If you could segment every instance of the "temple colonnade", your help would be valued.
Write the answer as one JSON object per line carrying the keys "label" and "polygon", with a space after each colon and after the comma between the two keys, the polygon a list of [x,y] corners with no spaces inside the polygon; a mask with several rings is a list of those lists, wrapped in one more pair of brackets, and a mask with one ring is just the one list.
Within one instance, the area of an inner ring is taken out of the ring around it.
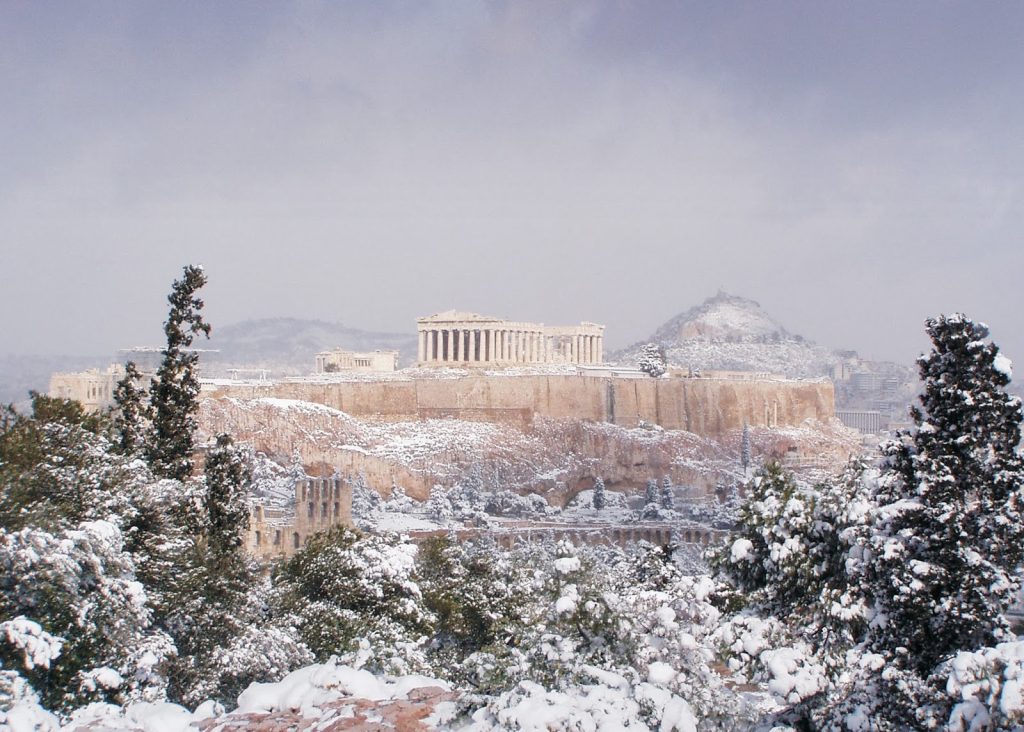
{"label": "temple colonnade", "polygon": [[418,364],[426,366],[456,365],[507,365],[561,363],[572,364],[598,364],[603,362],[603,326],[591,323],[583,323],[578,326],[561,326],[551,327],[533,323],[502,321],[473,314],[450,311],[418,320]]}

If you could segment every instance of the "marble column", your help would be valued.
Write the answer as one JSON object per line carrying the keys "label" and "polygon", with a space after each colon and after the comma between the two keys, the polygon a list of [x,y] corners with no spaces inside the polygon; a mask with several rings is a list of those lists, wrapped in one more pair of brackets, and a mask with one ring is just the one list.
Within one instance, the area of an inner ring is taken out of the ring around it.
{"label": "marble column", "polygon": [[444,331],[445,337],[445,342],[442,354],[442,360],[449,363],[452,359],[454,344],[454,334],[451,329],[447,329]]}
{"label": "marble column", "polygon": [[598,351],[597,356],[597,363],[603,363],[603,336],[597,336],[596,338]]}
{"label": "marble column", "polygon": [[418,347],[417,362],[421,363],[425,361],[425,351],[426,333],[423,331],[418,331]]}
{"label": "marble column", "polygon": [[469,344],[468,353],[469,357],[468,360],[474,362],[478,361],[476,349],[476,331],[472,328],[469,332]]}

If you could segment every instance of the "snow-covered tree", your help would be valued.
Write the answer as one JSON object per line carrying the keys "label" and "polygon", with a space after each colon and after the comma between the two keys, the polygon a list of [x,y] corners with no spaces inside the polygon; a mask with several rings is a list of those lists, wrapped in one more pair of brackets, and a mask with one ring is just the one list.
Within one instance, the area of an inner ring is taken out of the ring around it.
{"label": "snow-covered tree", "polygon": [[117,384],[114,390],[113,397],[115,403],[113,425],[115,438],[121,451],[126,454],[135,454],[141,451],[145,443],[147,424],[149,417],[149,403],[146,397],[147,391],[141,386],[142,376],[134,362],[129,360],[125,365],[125,375]]}
{"label": "snow-covered tree", "polygon": [[839,657],[861,639],[868,610],[857,582],[848,576],[846,560],[857,530],[866,525],[874,476],[861,462],[853,462],[839,479],[815,486],[803,484],[772,462],[752,480],[750,496],[739,512],[736,533],[730,543],[709,553],[709,560],[721,578],[738,591],[740,600],[763,615],[796,620],[814,649]]}
{"label": "snow-covered tree", "polygon": [[667,370],[667,361],[664,349],[659,345],[652,343],[648,343],[641,348],[638,360],[638,368],[645,373],[652,377],[661,377]]}
{"label": "snow-covered tree", "polygon": [[522,550],[507,553],[485,539],[464,543],[453,537],[441,537],[421,543],[416,559],[416,577],[422,591],[425,606],[435,617],[429,652],[431,668],[457,683],[478,684],[481,667],[490,665],[480,657],[467,661],[473,655],[500,643],[511,628],[521,623],[523,614],[531,604],[531,595],[525,588],[534,574],[533,566],[518,560]]}
{"label": "snow-covered tree", "polygon": [[95,520],[57,533],[28,528],[15,532],[0,530],[0,614],[6,631],[0,639],[0,659],[5,669],[16,669],[49,708],[67,710],[95,700],[118,702],[160,698],[166,681],[164,665],[175,649],[166,635],[152,628],[146,593],[135,579],[132,559],[124,550],[122,533],[113,523]]}
{"label": "snow-covered tree", "polygon": [[439,485],[435,485],[431,489],[425,508],[428,515],[435,521],[441,523],[445,523],[451,520],[455,514],[451,503],[444,488]]}
{"label": "snow-covered tree", "polygon": [[647,481],[645,492],[645,505],[653,504],[658,505],[660,502],[659,492],[657,482],[652,478]]}
{"label": "snow-covered tree", "polygon": [[422,594],[414,576],[416,546],[392,536],[364,534],[344,527],[336,527],[311,537],[306,546],[281,567],[277,575],[277,611],[294,617],[302,640],[320,661],[336,655],[359,666],[388,673],[408,673],[426,669],[426,659],[418,640],[429,634],[432,618],[423,605]]}
{"label": "snow-covered tree", "polygon": [[673,488],[671,482],[667,476],[664,477],[661,488],[660,502],[663,509],[670,511],[674,509],[674,497]]}
{"label": "snow-covered tree", "polygon": [[160,476],[183,480],[191,474],[193,445],[199,389],[198,370],[198,353],[189,350],[195,336],[201,334],[209,338],[210,326],[202,318],[203,301],[196,293],[208,281],[202,267],[185,266],[182,278],[175,281],[168,299],[170,310],[164,329],[166,337],[163,359],[150,388],[150,401],[152,409],[152,424],[146,446],[147,456],[154,473]]}
{"label": "snow-covered tree", "polygon": [[352,517],[356,526],[363,529],[371,529],[374,524],[374,514],[380,506],[382,502],[380,494],[368,485],[364,476],[360,473],[347,481],[351,487],[352,495]]}
{"label": "snow-covered tree", "polygon": [[1003,611],[1020,586],[1017,570],[1024,558],[1024,517],[1021,510],[1024,473],[1019,453],[1021,401],[1004,390],[1010,380],[1009,362],[988,339],[988,328],[957,314],[929,319],[926,323],[933,349],[918,360],[923,387],[919,406],[911,410],[915,428],[884,447],[889,463],[877,490],[873,531],[861,538],[853,566],[862,573],[865,590],[875,605],[876,622],[871,623],[867,647],[886,661],[879,676],[882,691],[879,704],[896,724],[921,723],[919,695],[905,693],[915,679],[923,683],[940,663],[963,651],[971,651],[1009,637]]}
{"label": "snow-covered tree", "polygon": [[605,493],[606,490],[603,478],[597,477],[593,486],[592,499],[592,507],[596,510],[600,511],[605,507],[607,499]]}
{"label": "snow-covered tree", "polygon": [[236,551],[242,547],[246,531],[249,527],[250,512],[247,497],[252,480],[252,473],[243,453],[235,447],[229,434],[223,433],[216,436],[215,444],[208,453],[204,470],[206,482],[205,503],[207,540],[211,550],[222,553]]}
{"label": "snow-covered tree", "polygon": [[113,454],[103,418],[86,414],[79,403],[34,394],[32,415],[21,414],[8,407],[0,424],[0,525],[10,530],[29,526],[55,530],[74,527],[83,521],[103,519],[121,523],[121,518],[132,512],[127,484],[135,479],[139,471],[126,458]]}

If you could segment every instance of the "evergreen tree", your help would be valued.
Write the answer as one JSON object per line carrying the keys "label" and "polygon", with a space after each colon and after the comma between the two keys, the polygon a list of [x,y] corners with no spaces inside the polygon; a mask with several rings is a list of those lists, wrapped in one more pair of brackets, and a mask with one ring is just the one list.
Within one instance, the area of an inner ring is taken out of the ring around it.
{"label": "evergreen tree", "polygon": [[5,408],[0,419],[0,527],[13,530],[29,526],[53,530],[73,527],[83,521],[124,517],[132,512],[127,485],[137,477],[135,471],[122,456],[112,454],[107,436],[108,425],[103,415],[86,413],[79,402],[48,397],[32,392],[32,415],[21,414],[10,407]]}
{"label": "evergreen tree", "polygon": [[431,627],[433,616],[423,605],[421,592],[414,575],[415,546],[394,536],[365,534],[340,526],[312,535],[303,549],[280,567],[277,576],[276,609],[294,617],[303,641],[320,662],[338,654],[344,663],[360,663],[372,670],[408,674],[412,662],[420,672],[426,657],[403,657]]}
{"label": "evergreen tree", "polygon": [[113,424],[116,441],[122,453],[130,455],[141,451],[145,443],[146,422],[149,417],[149,404],[144,399],[146,391],[138,385],[143,377],[132,360],[125,363],[125,375],[116,385],[113,396],[116,407]]}
{"label": "evergreen tree", "polygon": [[645,505],[655,504],[656,506],[659,502],[659,495],[657,483],[653,478],[647,481],[645,493]]}
{"label": "evergreen tree", "polygon": [[247,490],[252,480],[251,470],[242,453],[234,445],[230,435],[223,433],[217,436],[215,445],[208,454],[205,467],[206,485],[206,509],[208,540],[211,550],[221,553],[239,550],[243,546],[245,533],[249,526],[250,513],[246,498]]}
{"label": "evergreen tree", "polygon": [[197,371],[198,354],[189,350],[195,336],[201,333],[209,338],[210,326],[203,319],[200,312],[204,303],[195,293],[207,282],[203,268],[189,265],[185,267],[183,277],[174,283],[168,301],[171,307],[164,329],[167,341],[163,354],[163,360],[150,387],[151,404],[153,413],[149,440],[146,446],[147,456],[154,473],[160,476],[183,480],[191,474],[194,433],[196,428],[195,414],[198,404],[199,384]]}
{"label": "evergreen tree", "polygon": [[1024,557],[1024,517],[1021,512],[1024,471],[1017,449],[1020,438],[1021,402],[1004,391],[1010,380],[1009,363],[995,344],[986,341],[989,329],[959,314],[926,320],[933,350],[918,360],[923,390],[912,416],[916,429],[886,446],[890,466],[878,492],[877,532],[865,543],[868,589],[884,622],[872,624],[869,645],[902,669],[926,676],[937,664],[960,651],[971,650],[1006,637],[1005,607],[1020,585],[1016,570]]}
{"label": "evergreen tree", "polygon": [[668,510],[673,510],[674,506],[674,497],[671,483],[667,476],[666,476],[661,489],[661,508]]}
{"label": "evergreen tree", "polygon": [[741,440],[741,465],[745,471],[749,469],[752,461],[751,450],[751,444],[749,426],[746,422],[744,422]]}
{"label": "evergreen tree", "polygon": [[659,377],[665,373],[667,369],[667,361],[664,349],[656,344],[650,343],[643,346],[641,349],[638,361],[638,366],[640,370],[652,377]]}
{"label": "evergreen tree", "polygon": [[602,478],[598,476],[593,487],[592,500],[592,505],[595,510],[602,510],[606,504],[605,485]]}

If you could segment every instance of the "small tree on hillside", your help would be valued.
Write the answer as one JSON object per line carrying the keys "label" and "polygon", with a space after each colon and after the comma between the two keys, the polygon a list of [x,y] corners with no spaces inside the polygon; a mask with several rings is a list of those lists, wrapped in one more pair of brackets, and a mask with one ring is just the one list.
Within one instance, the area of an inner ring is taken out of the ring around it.
{"label": "small tree on hillside", "polygon": [[153,413],[150,439],[147,445],[147,456],[154,473],[162,477],[185,479],[192,473],[192,457],[199,384],[197,370],[198,354],[189,350],[195,335],[202,334],[209,338],[210,326],[203,319],[200,312],[205,304],[196,294],[206,282],[206,276],[201,267],[185,266],[183,277],[175,282],[168,300],[171,306],[165,328],[167,343],[163,353],[163,360],[151,385],[150,392]]}
{"label": "small tree on hillside", "polygon": [[602,478],[598,477],[595,482],[592,495],[592,505],[595,510],[602,510],[606,504],[605,485]]}
{"label": "small tree on hillside", "polygon": [[670,510],[674,510],[674,496],[671,482],[667,476],[664,477],[661,489],[661,505],[663,509]]}
{"label": "small tree on hillside", "polygon": [[653,504],[657,505],[659,502],[659,493],[657,484],[654,479],[648,479],[645,492],[645,505]]}
{"label": "small tree on hillside", "polygon": [[659,377],[667,371],[667,361],[665,352],[663,348],[653,343],[649,343],[642,347],[639,355],[638,366],[640,370],[652,377]]}

